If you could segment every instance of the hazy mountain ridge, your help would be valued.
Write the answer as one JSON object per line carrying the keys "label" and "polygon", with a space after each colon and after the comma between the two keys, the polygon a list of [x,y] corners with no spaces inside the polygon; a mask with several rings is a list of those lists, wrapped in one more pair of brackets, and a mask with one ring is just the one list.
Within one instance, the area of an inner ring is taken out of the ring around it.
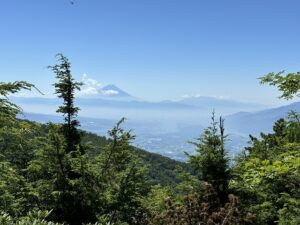
{"label": "hazy mountain ridge", "polygon": [[[175,101],[173,100],[168,100],[156,102],[147,101],[131,95],[125,91],[116,86],[111,84],[97,89],[93,89],[93,92],[85,95],[80,94],[75,100],[79,107],[91,107],[124,108],[133,109],[158,110],[162,109],[167,110],[171,109],[179,111],[184,110],[198,110],[204,113],[210,112],[214,110],[221,114],[228,114],[243,110],[246,111],[253,111],[265,108],[265,106],[258,104],[241,102],[236,100],[213,97],[203,96],[190,97]],[[61,104],[59,100],[54,98],[30,97],[12,97],[13,101],[25,108],[26,111],[31,111],[26,108],[26,105],[50,105],[52,106]],[[91,115],[83,115],[87,117]]]}
{"label": "hazy mountain ridge", "polygon": [[[231,156],[237,155],[247,143],[249,134],[257,135],[261,132],[270,132],[275,121],[280,118],[285,116],[291,110],[300,111],[300,103],[296,103],[276,108],[258,111],[262,106],[258,104],[238,102],[234,100],[200,96],[192,97],[177,101],[170,101],[152,102],[144,101],[132,96],[112,84],[101,89],[119,92],[105,98],[100,94],[92,98],[86,97],[76,97],[75,102],[81,109],[79,118],[82,129],[96,133],[100,135],[105,136],[107,132],[120,118],[124,117],[129,118],[124,125],[125,129],[132,129],[136,137],[134,145],[149,151],[155,152],[178,160],[182,160],[186,158],[184,151],[193,153],[195,147],[188,143],[198,137],[209,122],[213,110],[215,110],[217,116],[222,114],[225,118],[225,125],[226,131],[229,135],[229,140],[227,144]],[[25,118],[43,123],[50,121],[55,122],[61,122],[63,117],[53,116],[57,108],[61,103],[59,99],[49,98],[32,98],[12,97],[13,102],[21,106],[25,112]],[[238,112],[247,110],[244,109],[248,109],[253,112]]]}
{"label": "hazy mountain ridge", "polygon": [[249,113],[251,112],[241,112],[225,117],[226,121],[226,125],[228,130],[244,134],[250,134],[257,135],[261,132],[271,132],[273,124],[280,118],[286,118],[288,113],[292,110],[297,111],[295,112],[300,112],[300,102],[297,102],[287,105],[275,108]]}
{"label": "hazy mountain ridge", "polygon": [[[194,140],[201,134],[205,125],[200,123],[195,122],[194,124],[180,122],[176,123],[165,121],[164,123],[160,121],[136,121],[132,119],[128,119],[124,125],[125,129],[132,129],[134,134],[136,134],[136,138],[134,145],[146,150],[157,153],[179,160],[184,160],[186,156],[183,152],[193,153],[195,147],[187,142]],[[225,125],[226,133],[229,133],[227,147],[231,156],[237,155],[247,143],[249,134],[257,135],[261,132],[270,132],[275,121],[282,117],[286,117],[287,113],[292,110],[300,112],[300,101],[289,105],[256,112],[255,113],[241,112],[225,117]],[[100,135],[105,136],[107,132],[118,121],[109,119],[94,118],[80,117],[81,125],[82,129],[96,133]],[[62,122],[62,117],[58,116],[28,113],[24,113],[23,118],[43,123],[50,121],[55,122]],[[210,117],[210,114],[207,115],[207,121]]]}
{"label": "hazy mountain ridge", "polygon": [[204,96],[193,96],[195,97],[191,97],[185,98],[179,101],[179,102],[190,105],[195,106],[209,108],[217,108],[221,107],[230,108],[242,109],[243,108],[248,109],[246,108],[252,109],[256,109],[265,108],[265,106],[260,104],[253,103],[249,103],[237,101],[232,99]]}

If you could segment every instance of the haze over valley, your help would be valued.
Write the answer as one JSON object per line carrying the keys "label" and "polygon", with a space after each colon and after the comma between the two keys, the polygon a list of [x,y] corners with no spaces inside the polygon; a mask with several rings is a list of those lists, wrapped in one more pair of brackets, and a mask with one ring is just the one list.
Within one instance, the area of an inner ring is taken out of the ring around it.
{"label": "haze over valley", "polygon": [[[84,95],[80,94],[76,100],[76,104],[80,107],[79,117],[82,129],[102,135],[106,136],[108,131],[117,121],[124,116],[127,120],[124,125],[127,129],[131,129],[136,136],[134,145],[146,150],[164,155],[174,159],[183,161],[187,158],[184,152],[194,153],[194,146],[188,143],[201,135],[203,129],[209,124],[212,113],[214,110],[217,116],[222,115],[225,119],[225,127],[228,137],[227,148],[231,157],[236,156],[247,144],[249,134],[257,135],[261,132],[270,132],[275,121],[282,117],[286,117],[287,113],[291,110],[300,111],[300,103],[294,103],[284,106],[273,108],[260,104],[242,102],[227,98],[200,96],[186,96],[177,101],[171,100],[156,102],[151,102],[143,100],[128,93],[115,85],[109,85],[93,90],[89,89],[90,93]],[[55,122],[62,122],[62,117],[54,115],[56,110],[60,103],[59,99],[40,97],[12,97],[13,102],[21,106],[25,112],[22,118],[45,123],[50,121]]]}

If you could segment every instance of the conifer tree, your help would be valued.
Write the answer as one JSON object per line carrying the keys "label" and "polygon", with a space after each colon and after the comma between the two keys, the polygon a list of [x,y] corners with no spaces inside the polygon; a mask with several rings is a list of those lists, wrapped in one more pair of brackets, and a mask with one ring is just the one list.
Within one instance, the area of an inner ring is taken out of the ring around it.
{"label": "conifer tree", "polygon": [[[52,213],[56,215],[55,221],[65,221],[71,224],[80,224],[88,221],[94,216],[89,213],[92,211],[83,198],[84,194],[82,190],[86,187],[82,186],[83,174],[86,172],[82,169],[78,170],[77,166],[78,162],[84,162],[82,167],[87,167],[88,161],[84,160],[86,157],[83,146],[81,146],[81,139],[79,129],[78,131],[79,122],[76,118],[80,109],[74,105],[75,91],[80,89],[81,83],[74,80],[71,71],[71,64],[67,58],[61,54],[57,55],[59,63],[53,66],[48,66],[55,74],[58,82],[54,84],[55,92],[63,101],[63,105],[58,108],[57,112],[63,114],[65,122],[61,127],[62,133],[64,139],[63,143],[55,142],[59,139],[54,139],[54,143],[52,145],[54,149],[58,146],[62,147],[63,149],[60,154],[54,155],[54,158],[49,158],[50,161],[54,162],[53,168],[56,162],[60,165],[59,169],[61,172],[59,185],[55,185],[53,193],[60,193],[55,201],[55,209]],[[59,177],[53,177],[55,181]],[[62,172],[61,169],[65,169]]]}
{"label": "conifer tree", "polygon": [[9,101],[8,97],[10,94],[14,94],[20,91],[21,90],[30,90],[33,88],[39,91],[34,85],[24,81],[14,81],[16,82],[3,83],[5,82],[0,82],[0,119],[8,118],[13,119],[15,118],[16,114],[21,112],[21,108]]}
{"label": "conifer tree", "polygon": [[80,135],[77,129],[80,124],[76,118],[79,110],[79,108],[74,106],[74,95],[76,90],[80,90],[81,82],[75,82],[72,76],[71,71],[71,64],[68,59],[63,54],[58,54],[57,56],[60,63],[53,66],[48,66],[55,74],[58,82],[54,84],[55,89],[55,93],[58,97],[63,99],[63,105],[58,108],[57,112],[64,115],[65,124],[63,126],[63,133],[65,137],[66,141],[66,149],[67,153],[71,152],[76,150],[76,146],[80,145]]}
{"label": "conifer tree", "polygon": [[144,224],[142,221],[145,210],[143,206],[142,201],[147,195],[149,191],[149,185],[147,177],[147,168],[141,164],[141,162],[134,155],[132,151],[133,149],[130,145],[130,143],[134,138],[130,131],[125,131],[121,126],[124,120],[123,117],[108,133],[110,137],[110,142],[102,151],[97,159],[98,165],[100,185],[99,189],[102,196],[100,197],[102,202],[104,203],[101,210],[103,215],[106,219],[105,221],[109,224]]}
{"label": "conifer tree", "polygon": [[[33,123],[30,124],[25,121],[18,120],[16,116],[22,112],[21,108],[10,101],[9,96],[22,90],[30,90],[34,88],[36,89],[34,85],[24,81],[16,81],[7,83],[0,82],[0,175],[0,211],[4,211],[13,216],[20,216],[32,206],[33,193],[30,186],[26,181],[26,172],[25,170],[28,163],[32,159],[35,146],[35,137],[37,126]],[[0,217],[0,225],[2,221]]]}
{"label": "conifer tree", "polygon": [[212,184],[213,188],[216,190],[221,201],[221,203],[225,203],[227,199],[228,184],[230,175],[229,166],[229,160],[224,146],[226,138],[224,131],[224,120],[221,116],[219,122],[216,122],[215,118],[215,114],[213,112],[211,124],[197,140],[199,142],[189,142],[196,146],[196,155],[189,155],[189,162],[192,167],[198,174],[200,179],[209,183]]}

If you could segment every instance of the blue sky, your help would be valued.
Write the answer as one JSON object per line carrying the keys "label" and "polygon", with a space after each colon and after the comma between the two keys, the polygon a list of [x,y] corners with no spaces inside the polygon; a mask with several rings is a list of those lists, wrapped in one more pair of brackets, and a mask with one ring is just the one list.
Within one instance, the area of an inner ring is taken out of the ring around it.
{"label": "blue sky", "polygon": [[274,88],[259,85],[257,77],[269,72],[285,70],[289,72],[299,71],[300,35],[300,1],[296,0],[223,0],[90,0],[76,0],[74,5],[69,4],[68,0],[25,0],[0,0],[0,58],[1,64],[0,71],[1,81],[26,80],[35,84],[46,94],[52,93],[54,78],[47,66],[55,63],[55,53],[63,52],[73,64],[73,73],[76,79],[81,80],[84,73],[102,84],[114,84],[134,95],[147,100],[177,99],[184,95],[224,96],[245,101],[251,101],[269,104],[282,104],[275,98],[278,94]]}

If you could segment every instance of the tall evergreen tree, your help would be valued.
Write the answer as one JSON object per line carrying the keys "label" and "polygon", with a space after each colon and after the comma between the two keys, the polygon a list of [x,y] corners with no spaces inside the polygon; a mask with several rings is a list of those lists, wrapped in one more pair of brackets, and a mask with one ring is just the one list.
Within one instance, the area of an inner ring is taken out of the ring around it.
{"label": "tall evergreen tree", "polygon": [[201,180],[205,181],[212,184],[213,188],[217,191],[219,197],[222,203],[225,203],[227,200],[228,188],[228,184],[230,175],[229,164],[229,160],[224,146],[226,138],[224,131],[224,120],[221,116],[218,123],[215,119],[215,115],[213,112],[211,124],[197,140],[199,142],[190,142],[196,146],[196,155],[189,155],[189,163],[195,170],[198,174]]}
{"label": "tall evergreen tree", "polygon": [[48,66],[55,74],[58,82],[54,84],[55,89],[55,93],[58,97],[63,99],[63,105],[58,108],[57,112],[64,115],[65,124],[63,126],[63,133],[65,137],[66,141],[66,152],[68,153],[76,150],[76,146],[80,145],[80,135],[77,129],[80,124],[76,118],[79,110],[79,108],[74,106],[74,95],[76,90],[80,90],[82,83],[78,82],[75,82],[72,76],[71,71],[71,64],[68,59],[62,53],[57,55],[59,63],[54,66]]}
{"label": "tall evergreen tree", "polygon": [[[58,82],[54,84],[55,92],[63,101],[63,105],[58,108],[57,112],[63,114],[65,122],[61,127],[62,129],[63,140],[61,143],[59,138],[54,138],[51,144],[55,152],[60,154],[48,154],[44,152],[45,157],[52,163],[50,166],[55,171],[52,178],[55,185],[52,193],[54,197],[54,203],[53,218],[57,221],[70,223],[75,225],[88,222],[95,219],[94,209],[92,211],[90,204],[91,200],[86,200],[86,196],[89,196],[90,193],[85,193],[87,186],[85,179],[85,175],[89,172],[85,170],[90,166],[84,151],[84,147],[81,144],[81,139],[79,129],[78,131],[79,122],[76,118],[79,111],[79,108],[74,105],[75,90],[80,90],[81,83],[74,80],[71,73],[71,64],[67,58],[61,54],[57,55],[59,63],[53,66],[48,66],[55,74]],[[49,169],[45,168],[47,172]]]}

